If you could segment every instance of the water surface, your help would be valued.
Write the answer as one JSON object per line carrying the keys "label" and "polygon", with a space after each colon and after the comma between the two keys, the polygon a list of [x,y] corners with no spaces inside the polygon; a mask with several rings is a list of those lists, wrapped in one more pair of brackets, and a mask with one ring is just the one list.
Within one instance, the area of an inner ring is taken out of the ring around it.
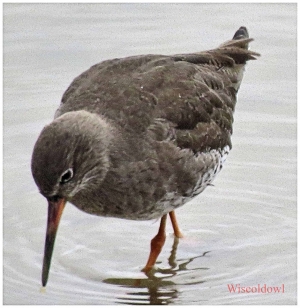
{"label": "water surface", "polygon": [[[4,4],[4,293],[4,304],[246,304],[295,304],[296,300],[296,5],[289,4]],[[140,272],[148,256],[150,239],[157,233],[158,221],[139,222],[96,217],[81,212],[70,204],[66,206],[59,230],[48,284],[46,292],[40,292],[40,283],[47,209],[46,201],[39,194],[31,176],[30,162],[33,146],[43,126],[51,121],[63,93],[74,77],[94,64],[106,59],[148,53],[170,54],[199,51],[212,48],[230,38],[241,25],[246,26],[254,40],[250,47],[263,55],[260,59],[249,63],[239,94],[234,126],[233,147],[225,166],[212,187],[177,211],[178,220],[185,237],[177,243],[168,224],[166,243],[158,260],[157,270],[148,277]],[[265,286],[284,286],[284,293],[230,293],[228,284],[250,287]]]}

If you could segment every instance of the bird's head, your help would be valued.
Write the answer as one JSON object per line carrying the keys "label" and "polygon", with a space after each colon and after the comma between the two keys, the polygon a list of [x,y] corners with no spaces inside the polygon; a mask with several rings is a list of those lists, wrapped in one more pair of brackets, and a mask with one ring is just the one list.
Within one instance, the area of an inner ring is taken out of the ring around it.
{"label": "bird's head", "polygon": [[48,199],[48,220],[45,249],[43,272],[43,285],[46,285],[56,233],[63,208],[67,200],[72,202],[72,199],[77,193],[92,190],[100,185],[105,177],[109,167],[109,147],[112,135],[110,127],[106,120],[97,115],[84,111],[75,111],[64,114],[57,118],[43,129],[34,147],[32,158],[31,166],[33,177],[42,195]]}
{"label": "bird's head", "polygon": [[109,145],[111,138],[111,133],[109,124],[99,116],[85,111],[73,111],[65,114],[57,118],[43,129],[34,147],[31,165],[33,177],[42,195],[47,198],[57,196],[70,200],[77,193],[83,189],[99,185],[105,176],[109,166]]}

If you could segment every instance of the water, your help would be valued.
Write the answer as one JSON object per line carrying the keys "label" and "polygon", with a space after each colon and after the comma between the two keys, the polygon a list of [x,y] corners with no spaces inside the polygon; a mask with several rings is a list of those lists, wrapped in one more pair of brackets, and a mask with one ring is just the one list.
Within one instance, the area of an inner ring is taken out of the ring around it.
{"label": "water", "polygon": [[[4,304],[10,304],[286,304],[296,304],[296,4],[4,4],[4,221]],[[157,233],[158,221],[138,222],[96,217],[81,212],[70,204],[65,209],[58,234],[49,281],[46,292],[40,292],[40,281],[47,209],[46,202],[38,192],[30,173],[30,160],[33,146],[43,126],[51,121],[63,93],[74,77],[92,65],[106,59],[137,54],[155,53],[168,54],[199,51],[212,48],[230,38],[241,25],[247,26],[251,36],[256,38],[250,47],[263,55],[260,59],[249,63],[239,94],[234,126],[233,149],[215,183],[197,198],[177,211],[178,220],[185,237],[177,243],[168,224],[166,243],[160,256],[157,271],[148,277],[140,272],[148,256],[150,239]],[[284,286],[279,293],[235,293],[228,290],[228,283],[243,287]]]}

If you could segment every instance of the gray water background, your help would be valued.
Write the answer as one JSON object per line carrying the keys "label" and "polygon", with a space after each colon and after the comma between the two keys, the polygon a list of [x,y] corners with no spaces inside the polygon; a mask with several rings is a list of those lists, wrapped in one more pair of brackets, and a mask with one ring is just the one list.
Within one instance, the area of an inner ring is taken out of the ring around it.
{"label": "gray water background", "polygon": [[[4,4],[4,259],[4,304],[117,304],[121,303],[150,304],[294,304],[296,300],[296,30],[297,8],[295,4],[194,4]],[[234,124],[233,147],[225,166],[212,186],[176,212],[184,237],[176,244],[169,224],[167,240],[159,259],[158,270],[152,278],[140,272],[148,256],[150,239],[157,233],[158,221],[139,222],[92,216],[79,211],[70,204],[66,206],[58,233],[47,291],[39,292],[44,243],[47,207],[46,202],[38,192],[31,175],[30,162],[33,146],[43,126],[51,121],[64,91],[75,77],[92,65],[106,59],[152,53],[169,54],[200,51],[213,48],[231,37],[241,25],[247,26],[251,37],[255,38],[250,48],[262,54],[261,58],[248,64],[238,98]],[[229,293],[228,284],[238,284],[242,286],[284,286],[284,293]]]}

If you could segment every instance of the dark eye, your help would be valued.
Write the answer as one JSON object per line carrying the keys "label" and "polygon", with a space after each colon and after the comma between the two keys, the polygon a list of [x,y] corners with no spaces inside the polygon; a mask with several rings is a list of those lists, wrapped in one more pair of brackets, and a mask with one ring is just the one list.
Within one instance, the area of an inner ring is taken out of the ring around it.
{"label": "dark eye", "polygon": [[60,182],[62,184],[66,183],[72,179],[73,175],[73,170],[74,169],[70,168],[68,169],[61,175]]}

